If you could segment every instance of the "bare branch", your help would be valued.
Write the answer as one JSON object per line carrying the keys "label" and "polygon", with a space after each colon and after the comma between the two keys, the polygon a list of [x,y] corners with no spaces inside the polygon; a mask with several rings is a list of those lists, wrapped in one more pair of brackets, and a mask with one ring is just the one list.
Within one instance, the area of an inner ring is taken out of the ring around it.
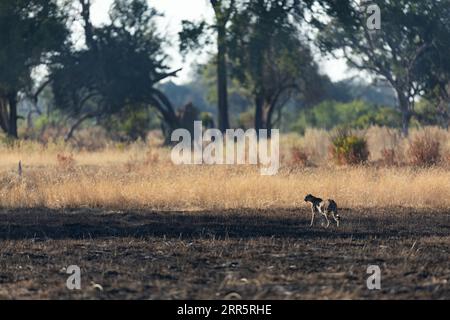
{"label": "bare branch", "polygon": [[182,69],[183,68],[178,68],[180,69],[177,69],[168,73],[161,74],[156,77],[153,81],[153,83],[156,83],[166,78],[171,77],[177,76],[177,73],[181,71]]}

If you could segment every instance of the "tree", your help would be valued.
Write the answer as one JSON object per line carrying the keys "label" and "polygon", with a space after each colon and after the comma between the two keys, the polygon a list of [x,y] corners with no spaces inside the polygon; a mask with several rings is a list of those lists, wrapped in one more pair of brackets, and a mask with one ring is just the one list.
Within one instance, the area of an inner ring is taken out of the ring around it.
{"label": "tree", "polygon": [[[252,100],[251,93],[237,81],[237,79],[232,77],[232,68],[231,61],[228,61],[228,69],[229,69],[227,82],[229,86],[227,90],[228,94],[229,108],[228,106],[230,124],[232,127],[238,125],[237,120],[239,113],[247,111],[250,108],[252,108]],[[216,59],[211,58],[204,64],[198,65],[191,83],[198,83],[198,90],[200,90],[206,101],[211,105],[216,106],[218,102],[216,74]],[[215,113],[216,110],[206,110]]]}
{"label": "tree", "polygon": [[420,120],[421,117],[429,118],[430,116],[423,113],[425,111],[434,116],[435,119],[427,119],[426,122],[433,122],[441,125],[447,129],[450,124],[450,33],[450,1],[446,1],[447,5],[440,7],[440,13],[435,16],[435,30],[430,51],[421,62],[418,69],[420,75],[420,79],[424,86],[425,96],[426,100],[422,103],[421,107],[428,106],[422,112],[418,118]]}
{"label": "tree", "polygon": [[57,107],[76,119],[66,135],[65,140],[70,139],[74,132],[85,120],[93,118],[104,121],[108,117],[133,108],[140,112],[143,105],[155,107],[164,122],[164,132],[166,139],[170,138],[170,132],[179,127],[179,121],[172,105],[169,100],[155,85],[164,79],[175,75],[179,70],[169,71],[165,63],[166,57],[162,49],[164,41],[155,30],[154,19],[159,15],[155,10],[148,7],[146,1],[140,0],[127,1],[123,0],[115,0],[110,13],[112,23],[95,29],[90,22],[89,9],[89,0],[81,0],[87,48],[75,51],[70,47],[58,60],[58,64],[52,69],[53,87]]}
{"label": "tree", "polygon": [[[58,7],[56,0],[1,0],[0,5],[0,58],[0,127],[9,137],[17,138],[17,120],[21,117],[17,114],[18,92],[30,91],[33,83],[31,73],[35,67],[49,63],[52,56],[62,48],[68,34],[65,24],[65,18]],[[49,82],[44,80],[44,85],[37,89],[33,95],[37,98],[44,86]]]}
{"label": "tree", "polygon": [[320,79],[317,66],[308,47],[301,42],[298,28],[303,12],[307,5],[298,1],[277,1],[259,0],[246,3],[245,9],[234,15],[230,29],[231,38],[230,53],[233,75],[252,93],[255,105],[255,129],[271,129],[274,122],[274,115],[276,110],[280,110],[294,94],[303,93],[306,100],[314,96],[320,96],[315,94],[320,88]]}
{"label": "tree", "polygon": [[228,72],[227,65],[228,43],[227,38],[228,36],[227,27],[236,9],[236,0],[209,0],[214,12],[215,21],[212,26],[208,25],[204,20],[196,24],[189,21],[182,21],[183,29],[180,33],[180,50],[183,54],[190,50],[196,50],[207,42],[207,30],[212,28],[216,31],[217,59],[216,65],[218,106],[218,123],[219,129],[223,132],[230,127],[228,109],[228,86],[227,82],[228,78],[227,74]]}
{"label": "tree", "polygon": [[314,23],[321,31],[317,42],[322,49],[327,52],[334,52],[341,50],[349,65],[360,70],[364,70],[384,79],[393,87],[396,92],[399,108],[402,114],[402,131],[404,135],[408,135],[409,122],[414,113],[414,102],[423,93],[424,87],[419,67],[423,61],[431,51],[436,36],[442,28],[440,18],[445,7],[449,5],[448,0],[439,1],[429,0],[418,1],[410,0],[387,1],[375,0],[370,3],[377,5],[381,12],[381,28],[377,30],[369,30],[368,25],[369,15],[366,10],[367,6],[361,6],[355,2],[347,14],[328,12],[331,20],[326,23],[315,18]]}

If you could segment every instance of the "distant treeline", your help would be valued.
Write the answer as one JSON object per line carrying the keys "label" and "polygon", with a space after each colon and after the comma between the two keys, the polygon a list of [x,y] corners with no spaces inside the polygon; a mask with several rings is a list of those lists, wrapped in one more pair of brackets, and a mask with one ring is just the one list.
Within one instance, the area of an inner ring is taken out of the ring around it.
{"label": "distant treeline", "polygon": [[[375,0],[366,2],[323,0],[210,0],[208,4],[214,14],[212,22],[204,20],[183,21],[178,39],[170,39],[157,27],[156,20],[165,18],[145,0],[114,0],[109,10],[109,23],[94,25],[91,18],[91,0],[62,1],[54,0],[1,0],[0,6],[0,128],[8,139],[41,137],[49,134],[69,141],[80,127],[94,125],[102,127],[114,138],[125,140],[144,138],[150,129],[160,128],[167,143],[174,129],[191,127],[194,119],[202,119],[207,126],[225,130],[236,126],[302,131],[307,127],[332,128],[338,126],[363,127],[373,124],[400,127],[405,137],[411,124],[430,124],[448,127],[450,114],[450,0],[403,0],[393,1]],[[168,45],[178,43],[180,54],[197,54],[206,47],[214,49],[207,63],[197,66],[198,71],[189,84],[177,85],[170,81],[185,66],[173,65],[167,51]],[[318,55],[343,57],[351,68],[361,71],[371,81],[349,80],[334,83],[319,71]]]}

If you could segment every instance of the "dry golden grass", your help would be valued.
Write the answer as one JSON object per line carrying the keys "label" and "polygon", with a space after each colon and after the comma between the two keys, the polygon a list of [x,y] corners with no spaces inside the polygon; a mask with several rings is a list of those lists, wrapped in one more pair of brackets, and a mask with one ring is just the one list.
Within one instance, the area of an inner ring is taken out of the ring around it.
{"label": "dry golden grass", "polygon": [[[44,146],[29,142],[24,142],[11,148],[0,148],[0,206],[9,208],[22,207],[47,207],[51,208],[87,206],[122,209],[139,208],[149,208],[163,210],[227,209],[232,208],[275,208],[280,207],[293,208],[305,205],[303,199],[307,193],[335,199],[341,207],[394,207],[399,206],[429,208],[448,208],[450,204],[450,172],[445,165],[428,168],[363,166],[359,167],[334,167],[326,165],[315,167],[301,167],[291,166],[288,157],[282,157],[281,167],[277,176],[261,176],[258,168],[254,166],[174,166],[170,160],[170,150],[138,143],[125,147],[110,147],[97,151],[77,151],[61,144],[52,144]],[[286,136],[282,138],[282,152],[293,147],[307,145],[314,158],[325,159],[323,144],[327,144],[326,133],[314,130],[304,137]],[[370,130],[369,148],[374,149],[374,129]],[[23,176],[18,178],[17,165],[20,159],[23,165]],[[447,131],[442,134],[444,140],[450,136]],[[378,136],[382,135],[384,129],[378,129]]]}

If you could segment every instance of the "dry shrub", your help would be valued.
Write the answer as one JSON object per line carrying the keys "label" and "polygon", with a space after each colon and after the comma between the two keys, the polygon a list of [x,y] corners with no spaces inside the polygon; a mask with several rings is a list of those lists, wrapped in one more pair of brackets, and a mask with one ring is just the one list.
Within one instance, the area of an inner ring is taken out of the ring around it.
{"label": "dry shrub", "polygon": [[385,160],[389,161],[390,153],[393,154],[390,150],[394,150],[395,156],[397,161],[402,156],[402,152],[401,145],[404,139],[401,134],[400,130],[386,127],[373,126],[367,129],[365,136],[367,139],[368,144],[370,148],[370,159],[384,164],[388,164]]}
{"label": "dry shrub", "polygon": [[293,165],[305,167],[311,165],[310,158],[310,154],[305,150],[299,147],[294,146],[290,148],[291,160],[291,164]]}
{"label": "dry shrub", "polygon": [[441,164],[444,166],[449,167],[450,165],[450,151],[446,151],[446,153],[445,151],[441,157]]}
{"label": "dry shrub", "polygon": [[75,165],[75,160],[73,156],[73,154],[69,154],[59,153],[57,155],[57,163],[60,168],[65,169],[72,169]]}
{"label": "dry shrub", "polygon": [[[282,134],[280,137],[280,154],[281,162],[285,163],[284,159],[289,164],[301,164],[303,160],[301,158],[307,157],[308,165],[326,165],[328,152],[330,143],[329,140],[329,135],[328,131],[321,129],[307,128],[304,136],[294,133]],[[298,153],[297,150],[304,155],[299,154],[299,161],[293,160],[293,153]]]}
{"label": "dry shrub", "polygon": [[382,156],[381,160],[384,166],[394,166],[398,164],[396,155],[395,149],[391,148],[385,148],[381,150],[381,156]]}
{"label": "dry shrub", "polygon": [[353,133],[349,130],[344,129],[340,129],[331,137],[331,141],[330,152],[331,156],[338,164],[343,165],[352,165],[361,164],[367,162],[369,155],[368,147],[366,139]]}
{"label": "dry shrub", "polygon": [[328,152],[330,146],[330,142],[329,135],[328,131],[322,129],[318,129],[308,128],[305,132],[303,139],[303,145],[308,148],[309,153],[311,162],[324,165],[327,160]]}
{"label": "dry shrub", "polygon": [[432,166],[438,164],[441,158],[440,147],[441,144],[439,136],[427,130],[423,131],[423,132],[416,134],[416,136],[411,139],[409,143],[409,147],[408,151],[409,161],[412,165],[421,166]]}

